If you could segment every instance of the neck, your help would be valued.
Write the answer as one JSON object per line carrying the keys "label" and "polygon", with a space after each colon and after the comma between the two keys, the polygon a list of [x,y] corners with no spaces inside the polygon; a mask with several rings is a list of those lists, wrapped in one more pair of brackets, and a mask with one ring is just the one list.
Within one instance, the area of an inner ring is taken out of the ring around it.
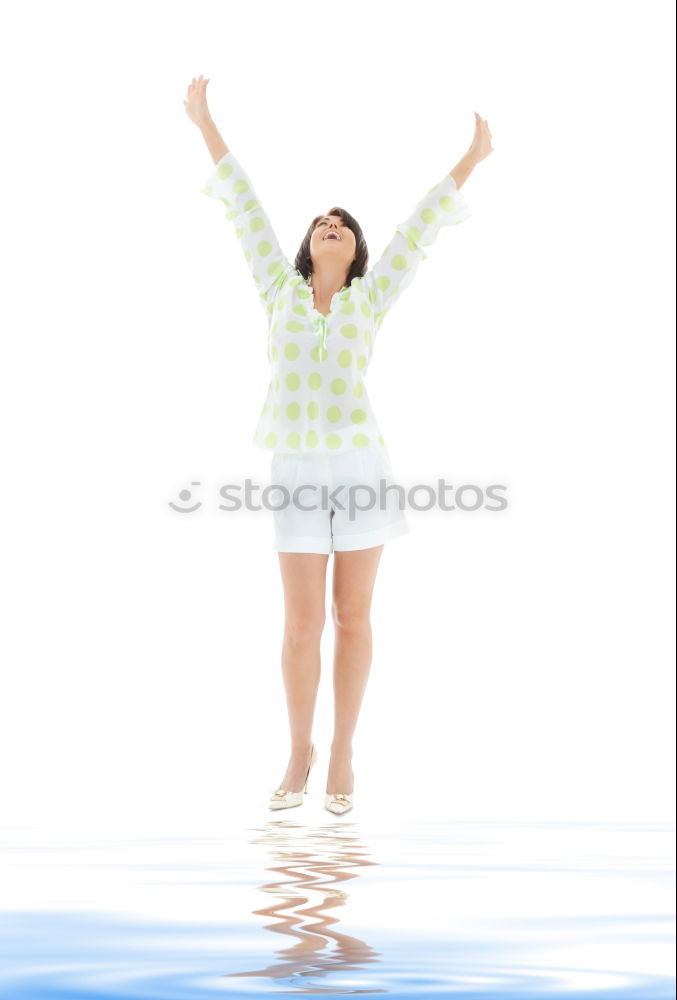
{"label": "neck", "polygon": [[334,294],[342,289],[346,283],[347,279],[347,273],[342,269],[330,269],[324,268],[320,271],[311,273],[308,283],[312,286],[314,297],[316,302],[325,303],[330,301]]}

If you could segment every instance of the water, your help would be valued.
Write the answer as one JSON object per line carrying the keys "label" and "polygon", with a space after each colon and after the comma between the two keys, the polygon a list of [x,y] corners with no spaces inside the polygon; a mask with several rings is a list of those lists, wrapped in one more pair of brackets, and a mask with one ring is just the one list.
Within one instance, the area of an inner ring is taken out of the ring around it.
{"label": "water", "polygon": [[306,826],[301,816],[276,817],[260,825],[230,829],[221,837],[47,839],[43,830],[5,829],[2,842],[0,996],[14,1000],[93,1000],[97,998],[196,1000],[205,997],[252,998],[301,994],[384,994],[393,1000],[418,997],[483,998],[633,998],[655,1000],[674,997],[674,829],[660,824],[398,822],[388,830],[373,828],[347,816]]}

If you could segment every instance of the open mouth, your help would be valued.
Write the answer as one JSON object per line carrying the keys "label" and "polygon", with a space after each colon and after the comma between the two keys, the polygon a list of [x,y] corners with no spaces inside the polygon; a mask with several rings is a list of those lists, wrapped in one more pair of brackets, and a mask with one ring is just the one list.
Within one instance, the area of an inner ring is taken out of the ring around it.
{"label": "open mouth", "polygon": [[329,231],[323,238],[323,240],[326,240],[331,239],[340,241],[340,236],[334,231]]}

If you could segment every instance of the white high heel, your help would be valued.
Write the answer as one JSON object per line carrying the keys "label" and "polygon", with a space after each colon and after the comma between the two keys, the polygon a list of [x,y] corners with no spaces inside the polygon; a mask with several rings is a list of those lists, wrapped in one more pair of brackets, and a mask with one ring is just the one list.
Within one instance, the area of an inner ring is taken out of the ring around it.
{"label": "white high heel", "polygon": [[344,793],[325,793],[325,806],[328,810],[337,814],[341,814],[350,810],[353,806],[353,793],[348,794]]}
{"label": "white high heel", "polygon": [[317,757],[317,751],[313,744],[310,762],[303,790],[299,792],[294,792],[279,788],[275,790],[270,800],[269,805],[269,809],[278,809],[287,808],[303,804],[303,795],[307,793],[308,780],[310,772],[316,761]]}

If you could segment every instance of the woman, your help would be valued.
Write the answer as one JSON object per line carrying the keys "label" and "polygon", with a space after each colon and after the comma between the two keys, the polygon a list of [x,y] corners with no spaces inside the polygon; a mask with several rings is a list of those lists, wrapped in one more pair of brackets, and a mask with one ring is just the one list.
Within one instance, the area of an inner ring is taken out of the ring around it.
{"label": "woman", "polygon": [[471,214],[459,190],[476,164],[493,152],[488,124],[475,113],[475,134],[467,154],[421,200],[410,217],[397,230],[375,267],[367,271],[368,251],[360,226],[350,214],[337,206],[312,221],[292,266],[281,250],[270,223],[243,168],[226,145],[211,118],[206,99],[207,78],[192,78],[184,105],[188,117],[199,127],[215,165],[202,192],[223,202],[227,218],[233,222],[268,318],[268,355],[273,372],[253,443],[272,452],[272,483],[286,487],[294,501],[275,512],[275,547],[279,554],[285,607],[282,665],[291,734],[291,756],[281,783],[268,804],[274,810],[301,804],[317,754],[310,737],[320,673],[320,640],[325,620],[325,592],[328,555],[334,550],[332,613],[335,630],[334,674],[335,718],[324,806],[337,814],[353,806],[352,741],[372,659],[370,608],[376,573],[385,542],[410,530],[392,488],[385,498],[378,487],[393,477],[387,449],[368,399],[363,380],[384,315],[411,281],[441,226],[461,223]]}

